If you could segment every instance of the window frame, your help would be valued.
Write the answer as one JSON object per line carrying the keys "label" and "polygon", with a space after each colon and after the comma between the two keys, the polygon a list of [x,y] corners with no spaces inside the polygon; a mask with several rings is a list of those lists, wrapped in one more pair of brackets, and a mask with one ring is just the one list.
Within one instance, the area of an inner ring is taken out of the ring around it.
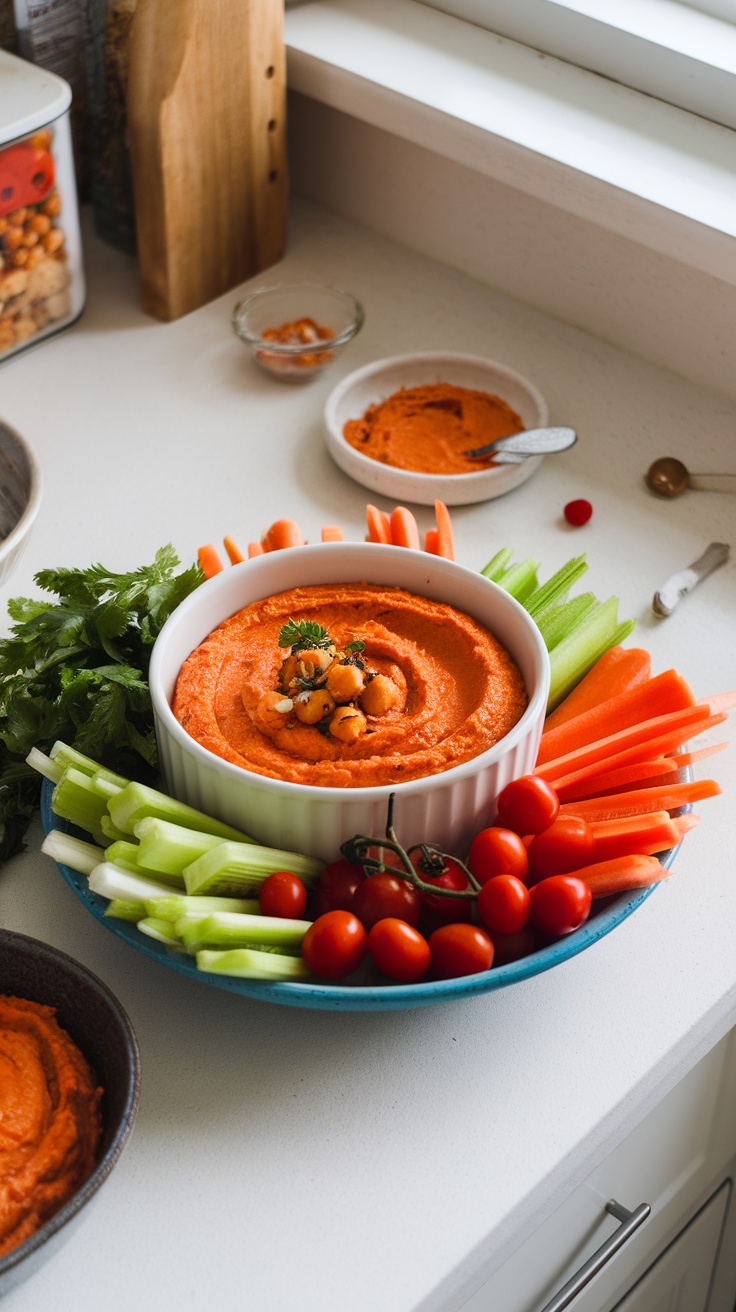
{"label": "window frame", "polygon": [[736,21],[736,0],[695,0],[692,5],[680,0],[419,0],[419,3],[581,67],[726,127],[736,129],[736,23],[712,12],[729,5]]}

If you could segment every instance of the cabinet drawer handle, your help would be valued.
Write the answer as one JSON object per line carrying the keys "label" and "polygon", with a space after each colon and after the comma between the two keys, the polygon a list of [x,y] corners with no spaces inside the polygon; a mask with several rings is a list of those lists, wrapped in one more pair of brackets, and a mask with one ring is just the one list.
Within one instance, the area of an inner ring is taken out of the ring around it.
{"label": "cabinet drawer handle", "polygon": [[622,1223],[613,1233],[591,1256],[541,1310],[541,1312],[560,1312],[569,1307],[580,1292],[623,1246],[650,1214],[651,1208],[649,1204],[643,1203],[631,1212],[614,1200],[606,1204],[606,1211]]}

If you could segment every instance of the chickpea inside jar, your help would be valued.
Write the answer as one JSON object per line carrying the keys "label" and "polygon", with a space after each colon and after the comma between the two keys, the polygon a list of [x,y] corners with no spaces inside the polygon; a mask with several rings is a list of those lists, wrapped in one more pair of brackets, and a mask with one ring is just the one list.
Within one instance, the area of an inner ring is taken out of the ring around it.
{"label": "chickpea inside jar", "polygon": [[346,745],[356,743],[368,730],[368,717],[382,717],[396,704],[400,696],[398,687],[389,677],[372,668],[364,656],[366,644],[358,637],[339,650],[326,631],[313,621],[291,621],[280,630],[279,645],[290,650],[280,667],[278,687],[263,694],[257,706],[257,717],[268,729],[286,729],[295,720]]}

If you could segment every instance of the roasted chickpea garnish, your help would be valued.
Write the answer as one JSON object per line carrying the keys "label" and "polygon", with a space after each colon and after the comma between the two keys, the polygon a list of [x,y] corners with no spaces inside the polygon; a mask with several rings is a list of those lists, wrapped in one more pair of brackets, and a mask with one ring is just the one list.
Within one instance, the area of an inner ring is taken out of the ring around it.
{"label": "roasted chickpea garnish", "polygon": [[278,671],[279,686],[267,708],[270,715],[278,704],[289,709],[287,715],[306,725],[314,726],[318,731],[346,744],[355,743],[366,731],[366,714],[381,715],[398,699],[398,690],[391,680],[369,668],[364,658],[365,644],[360,638],[352,639],[339,652],[326,630],[313,621],[292,619],[280,629],[279,647],[290,648]]}
{"label": "roasted chickpea garnish", "polygon": [[328,670],[335,656],[334,648],[327,649],[309,649],[297,654],[296,658],[298,673],[298,677],[307,680],[313,680]]}
{"label": "roasted chickpea garnish", "polygon": [[361,709],[368,715],[379,717],[384,715],[397,703],[399,696],[399,690],[393,680],[383,674],[376,674],[367,684],[359,699]]}
{"label": "roasted chickpea garnish", "polygon": [[256,712],[258,718],[265,724],[272,728],[278,728],[285,727],[288,717],[293,707],[293,702],[276,691],[270,691],[263,694],[257,705]]}
{"label": "roasted chickpea garnish", "polygon": [[365,677],[363,669],[351,662],[334,661],[327,672],[326,685],[335,702],[343,704],[356,700],[362,692],[365,684]]}
{"label": "roasted chickpea garnish", "polygon": [[356,742],[366,730],[366,720],[364,715],[357,707],[346,705],[337,708],[331,718],[329,724],[329,731],[331,735],[340,741],[348,743]]}
{"label": "roasted chickpea garnish", "polygon": [[303,724],[312,725],[318,724],[332,713],[335,709],[335,703],[326,689],[316,689],[306,693],[299,694],[294,701],[294,712],[298,720]]}

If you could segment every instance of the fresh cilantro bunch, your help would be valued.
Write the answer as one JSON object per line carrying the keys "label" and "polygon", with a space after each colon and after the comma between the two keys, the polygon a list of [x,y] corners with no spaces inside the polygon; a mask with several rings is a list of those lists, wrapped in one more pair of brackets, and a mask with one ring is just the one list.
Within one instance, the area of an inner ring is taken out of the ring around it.
{"label": "fresh cilantro bunch", "polygon": [[33,745],[46,753],[59,738],[117,772],[143,780],[156,778],[157,755],[148,677],[151,648],[166,619],[186,596],[204,580],[197,565],[176,573],[179,561],[169,544],[158,551],[152,564],[127,574],[112,574],[98,564],[86,569],[43,570],[35,575],[35,582],[52,600],[19,598],[9,601],[10,637],[0,639],[0,861],[23,849],[23,838],[40,793],[40,776],[24,762]]}

